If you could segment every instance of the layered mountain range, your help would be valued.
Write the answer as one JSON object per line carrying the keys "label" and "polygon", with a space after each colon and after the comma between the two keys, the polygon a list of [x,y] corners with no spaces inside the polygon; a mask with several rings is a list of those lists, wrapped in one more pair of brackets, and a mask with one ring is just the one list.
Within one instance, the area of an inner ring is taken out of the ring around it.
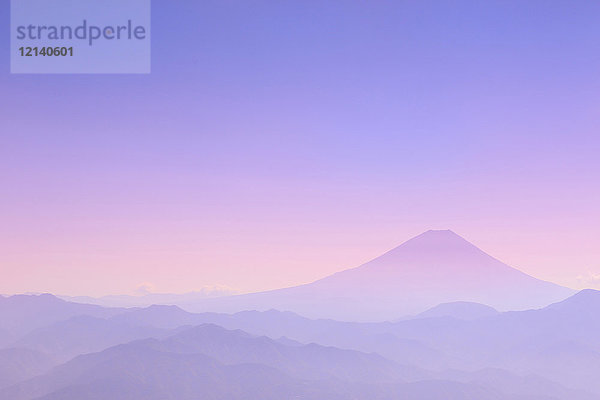
{"label": "layered mountain range", "polygon": [[[408,398],[417,400],[444,399],[467,400],[600,400],[600,387],[595,377],[600,375],[600,347],[596,338],[600,335],[600,291],[585,290],[565,300],[537,310],[500,312],[481,304],[460,302],[443,304],[414,317],[394,322],[366,323],[307,318],[290,312],[270,311],[246,311],[234,314],[190,313],[175,306],[156,306],[134,309],[107,309],[70,303],[51,296],[16,296],[0,299],[0,327],[13,337],[0,345],[0,398],[10,400],[55,400],[94,399],[98,400],[237,399],[241,400],[293,398],[315,399],[387,399]],[[44,315],[17,330],[15,316],[26,312],[31,316]]]}

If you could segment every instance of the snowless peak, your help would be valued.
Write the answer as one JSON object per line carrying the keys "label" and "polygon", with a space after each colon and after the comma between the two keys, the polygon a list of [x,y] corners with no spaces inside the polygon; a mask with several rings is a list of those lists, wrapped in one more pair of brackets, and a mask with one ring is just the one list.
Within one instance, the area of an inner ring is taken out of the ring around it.
{"label": "snowless peak", "polygon": [[443,241],[452,242],[469,243],[467,240],[453,231],[448,229],[449,230],[429,230],[409,240],[408,242],[413,241]]}
{"label": "snowless peak", "polygon": [[429,230],[405,242],[383,255],[383,259],[392,256],[412,254],[421,256],[436,256],[442,258],[448,256],[448,254],[468,254],[472,255],[476,254],[483,255],[485,253],[474,245],[462,237],[451,230]]}
{"label": "snowless peak", "polygon": [[451,230],[450,229],[438,230],[432,229],[427,231],[423,234],[439,234],[454,235],[459,236]]}

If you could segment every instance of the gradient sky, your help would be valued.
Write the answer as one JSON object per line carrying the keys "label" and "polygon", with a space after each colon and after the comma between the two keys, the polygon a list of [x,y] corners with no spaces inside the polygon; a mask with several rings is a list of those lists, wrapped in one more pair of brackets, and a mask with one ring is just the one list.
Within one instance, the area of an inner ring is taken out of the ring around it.
{"label": "gradient sky", "polygon": [[362,263],[428,229],[452,229],[497,258],[535,276],[576,288],[600,286],[600,2],[580,1],[194,1],[153,0],[152,75],[9,75],[8,1],[1,4],[0,79],[0,293],[43,291],[65,294],[131,293],[145,281],[161,292],[183,292],[218,284],[249,292],[303,283]]}

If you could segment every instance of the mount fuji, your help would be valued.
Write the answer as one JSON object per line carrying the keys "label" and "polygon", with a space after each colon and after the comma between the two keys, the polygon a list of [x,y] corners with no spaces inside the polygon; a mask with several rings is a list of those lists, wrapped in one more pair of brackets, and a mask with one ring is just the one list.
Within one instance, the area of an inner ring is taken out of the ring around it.
{"label": "mount fuji", "polygon": [[359,321],[372,321],[392,319],[422,312],[439,304],[459,301],[482,303],[502,311],[538,308],[560,301],[575,293],[574,290],[535,278],[505,264],[486,253],[450,230],[430,231],[419,235],[369,262],[358,267],[342,271],[309,284],[264,292],[210,299],[191,305],[181,305],[191,311],[212,311],[233,312],[252,309],[261,310],[274,309],[293,311],[312,318],[329,318]]}

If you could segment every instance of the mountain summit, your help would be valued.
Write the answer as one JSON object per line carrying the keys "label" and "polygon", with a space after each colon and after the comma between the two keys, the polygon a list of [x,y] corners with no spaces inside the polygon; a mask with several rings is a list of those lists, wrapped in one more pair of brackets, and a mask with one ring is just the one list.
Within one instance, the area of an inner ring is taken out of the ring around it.
{"label": "mountain summit", "polygon": [[262,310],[272,308],[294,311],[309,317],[323,317],[350,320],[372,320],[393,319],[405,315],[418,313],[442,303],[465,301],[485,304],[500,310],[518,310],[543,307],[551,303],[560,301],[573,294],[573,290],[534,278],[497,260],[450,230],[431,230],[413,238],[380,256],[358,267],[342,271],[309,284],[266,292],[222,298],[202,304],[203,309],[227,311],[238,311],[244,309],[255,309]]}

